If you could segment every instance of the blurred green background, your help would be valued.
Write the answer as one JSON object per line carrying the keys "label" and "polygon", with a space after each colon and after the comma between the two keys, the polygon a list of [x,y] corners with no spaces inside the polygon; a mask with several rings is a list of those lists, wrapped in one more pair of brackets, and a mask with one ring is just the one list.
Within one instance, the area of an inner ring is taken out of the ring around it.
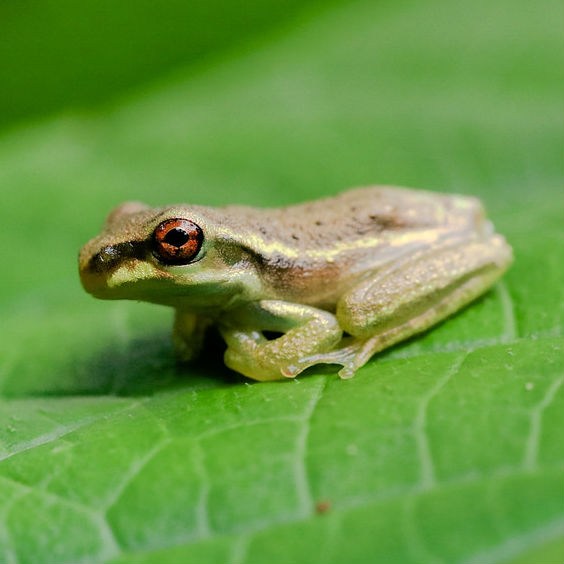
{"label": "blurred green background", "polygon": [[[563,303],[562,132],[562,6],[551,0],[541,3],[434,0],[430,2],[308,1],[114,3],[31,0],[0,5],[0,205],[2,246],[0,373],[0,561],[8,563],[148,562],[175,563],[341,563],[562,562],[564,436],[562,370]],[[514,246],[516,262],[503,281],[479,301],[433,331],[376,357],[350,381],[339,381],[332,370],[317,369],[296,381],[267,384],[248,383],[223,367],[216,342],[192,368],[176,367],[169,338],[171,311],[147,304],[98,302],[81,291],[75,258],[81,245],[97,233],[109,209],[129,198],[157,205],[172,203],[281,205],[333,194],[347,187],[376,183],[404,185],[481,197],[497,227]]]}
{"label": "blurred green background", "polygon": [[321,5],[330,6],[333,2],[285,0],[281,1],[248,0],[244,2],[217,0],[203,0],[154,2],[139,0],[133,6],[108,0],[85,0],[78,3],[71,0],[27,0],[23,2],[8,1],[0,4],[0,108],[0,127],[5,127],[24,119],[35,118],[67,108],[98,107],[133,89],[142,87],[180,67],[197,69],[212,65],[219,60],[252,50],[256,42],[277,33],[298,20],[304,12]]}

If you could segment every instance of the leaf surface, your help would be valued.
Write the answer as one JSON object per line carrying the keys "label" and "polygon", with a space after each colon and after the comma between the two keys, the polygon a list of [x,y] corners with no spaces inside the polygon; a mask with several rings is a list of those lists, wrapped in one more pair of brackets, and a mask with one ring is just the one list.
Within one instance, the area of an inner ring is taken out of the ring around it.
{"label": "leaf surface", "polygon": [[[312,16],[250,54],[212,65],[197,76],[184,72],[95,115],[66,114],[4,134],[0,141],[4,274],[2,278],[3,331],[0,366],[0,561],[10,563],[90,562],[152,563],[330,563],[557,562],[561,557],[564,442],[562,372],[563,298],[560,31],[554,2],[543,9],[521,2],[350,3]],[[202,360],[189,369],[176,366],[169,338],[171,311],[143,304],[98,302],[83,294],[76,275],[76,251],[97,230],[109,209],[128,198],[155,205],[181,201],[210,204],[281,205],[335,193],[347,187],[379,182],[482,197],[496,226],[515,248],[515,265],[490,293],[435,329],[374,358],[351,381],[340,381],[332,370],[316,369],[297,381],[253,384],[222,367],[219,343],[211,343]]]}

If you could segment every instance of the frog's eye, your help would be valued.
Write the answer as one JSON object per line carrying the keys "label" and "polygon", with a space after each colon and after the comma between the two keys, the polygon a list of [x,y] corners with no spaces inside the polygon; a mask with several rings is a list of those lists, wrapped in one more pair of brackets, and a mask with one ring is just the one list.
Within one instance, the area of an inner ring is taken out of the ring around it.
{"label": "frog's eye", "polygon": [[201,247],[203,239],[203,234],[201,228],[196,224],[186,219],[178,218],[164,220],[156,228],[153,235],[153,248],[156,255],[163,263],[171,265],[185,265],[192,261],[197,255]]}

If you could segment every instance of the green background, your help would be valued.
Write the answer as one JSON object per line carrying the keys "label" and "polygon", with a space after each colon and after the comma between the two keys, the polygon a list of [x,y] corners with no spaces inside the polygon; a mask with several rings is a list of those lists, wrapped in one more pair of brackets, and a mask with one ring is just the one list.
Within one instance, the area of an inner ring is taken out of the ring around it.
{"label": "green background", "polygon": [[[93,3],[35,2],[2,4],[0,23],[3,125],[0,140],[2,334],[0,344],[0,562],[12,563],[145,562],[175,563],[352,563],[562,562],[564,432],[562,371],[563,293],[561,7],[555,2],[476,1],[284,3],[164,3],[160,11],[143,2],[136,9]],[[280,205],[337,193],[344,188],[375,183],[404,185],[481,197],[497,227],[515,248],[515,263],[502,282],[475,304],[434,330],[372,359],[351,381],[340,381],[332,370],[318,369],[292,382],[254,384],[223,368],[216,342],[193,368],[176,367],[169,338],[171,311],[146,304],[95,301],[84,293],[78,283],[76,257],[80,245],[97,233],[107,212],[120,202]]]}

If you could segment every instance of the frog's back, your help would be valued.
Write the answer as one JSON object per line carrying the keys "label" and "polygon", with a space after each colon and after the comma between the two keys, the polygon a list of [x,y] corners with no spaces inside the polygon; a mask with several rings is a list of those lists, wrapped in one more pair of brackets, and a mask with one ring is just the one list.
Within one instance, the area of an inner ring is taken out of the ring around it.
{"label": "frog's back", "polygon": [[472,221],[476,210],[482,210],[479,202],[473,198],[439,194],[425,191],[383,186],[352,189],[332,197],[285,207],[266,209],[230,205],[226,210],[237,210],[237,215],[243,219],[250,229],[263,235],[266,241],[279,242],[306,250],[333,249],[338,241],[351,242],[363,237],[429,228],[456,223],[465,224]]}
{"label": "frog's back", "polygon": [[401,236],[410,233],[416,241],[418,232],[441,227],[448,229],[462,229],[475,222],[475,216],[482,213],[480,203],[472,198],[444,195],[424,191],[382,186],[351,189],[333,197],[280,208],[265,209],[240,206],[229,206],[223,209],[231,218],[236,217],[244,241],[258,262],[265,281],[280,297],[329,307],[345,288],[354,283],[363,272],[372,270],[399,253],[398,242],[403,240],[408,248],[410,237]]}

